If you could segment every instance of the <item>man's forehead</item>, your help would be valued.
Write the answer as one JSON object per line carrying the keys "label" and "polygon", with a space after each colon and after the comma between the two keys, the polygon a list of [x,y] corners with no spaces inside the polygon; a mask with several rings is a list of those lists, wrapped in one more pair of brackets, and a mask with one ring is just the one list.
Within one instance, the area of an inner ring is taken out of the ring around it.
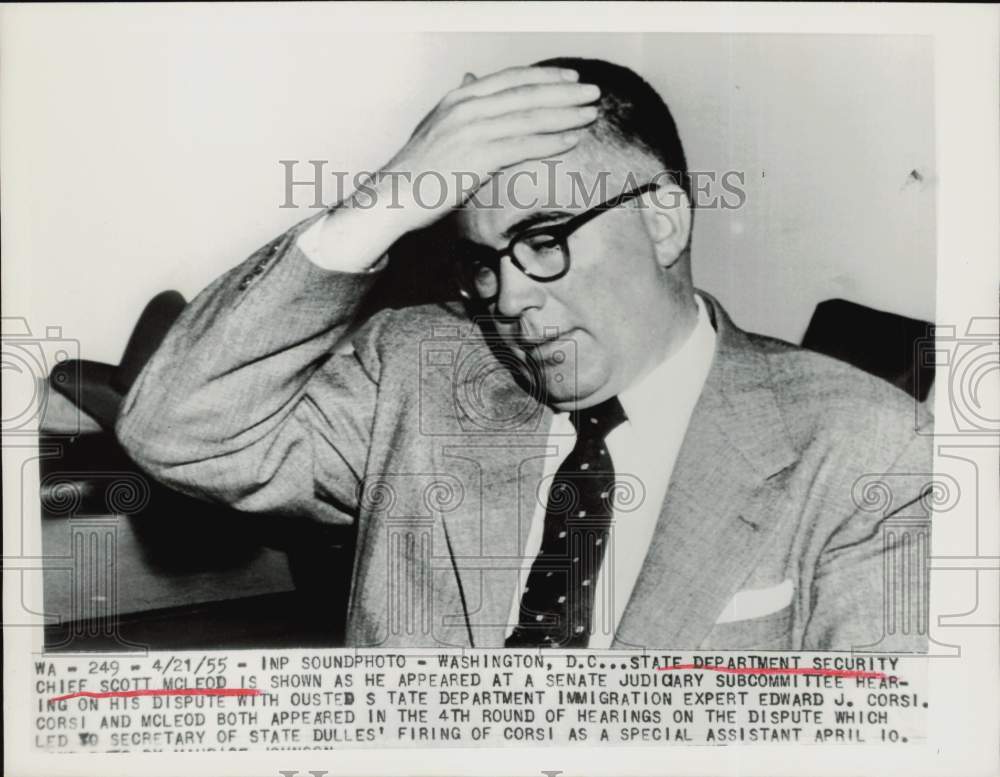
{"label": "man's forehead", "polygon": [[491,242],[509,236],[512,232],[535,224],[566,217],[592,208],[620,194],[624,188],[644,182],[636,170],[631,170],[612,154],[605,154],[593,149],[575,149],[570,153],[550,159],[527,162],[501,171],[495,175],[469,199],[456,216],[460,235],[479,242]]}

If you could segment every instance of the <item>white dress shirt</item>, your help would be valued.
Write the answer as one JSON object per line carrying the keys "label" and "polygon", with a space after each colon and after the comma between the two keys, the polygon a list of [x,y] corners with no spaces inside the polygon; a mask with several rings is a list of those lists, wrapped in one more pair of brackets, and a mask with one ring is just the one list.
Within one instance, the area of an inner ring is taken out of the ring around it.
{"label": "white dress shirt", "polygon": [[[622,615],[631,596],[651,542],[669,484],[674,465],[696,403],[702,390],[714,356],[716,334],[702,300],[696,296],[698,316],[696,325],[681,347],[644,377],[618,395],[628,420],[613,430],[606,439],[615,470],[613,513],[608,545],[595,590],[595,605],[589,649],[609,649]],[[555,414],[549,430],[548,446],[556,455],[546,457],[542,483],[525,547],[518,588],[514,593],[510,612],[508,635],[517,623],[523,589],[542,542],[548,491],[555,473],[576,444],[576,434],[567,412]]]}
{"label": "white dress shirt", "polygon": [[[698,314],[696,325],[679,349],[618,396],[628,419],[609,434],[606,440],[616,474],[609,542],[597,582],[590,648],[609,649],[647,554],[679,451],[713,359],[716,336],[703,301],[696,295]],[[519,586],[513,593],[508,625],[508,635],[518,623],[521,595],[531,568],[541,546],[549,487],[557,470],[575,446],[576,434],[567,412],[554,414],[548,433],[548,448],[555,454],[546,457],[542,481],[521,564]],[[326,268],[347,272],[371,272],[382,268],[387,260],[385,255],[372,267],[364,267],[347,257],[323,255],[319,221],[297,237],[297,245],[307,258]]]}

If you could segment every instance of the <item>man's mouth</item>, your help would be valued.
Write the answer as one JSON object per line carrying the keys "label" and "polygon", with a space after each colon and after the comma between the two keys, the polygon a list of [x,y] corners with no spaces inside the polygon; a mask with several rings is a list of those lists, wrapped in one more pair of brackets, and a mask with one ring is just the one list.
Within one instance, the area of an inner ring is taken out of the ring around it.
{"label": "man's mouth", "polygon": [[527,357],[540,365],[553,366],[566,362],[566,351],[569,344],[568,336],[572,330],[563,334],[549,337],[529,338],[519,338],[518,345]]}

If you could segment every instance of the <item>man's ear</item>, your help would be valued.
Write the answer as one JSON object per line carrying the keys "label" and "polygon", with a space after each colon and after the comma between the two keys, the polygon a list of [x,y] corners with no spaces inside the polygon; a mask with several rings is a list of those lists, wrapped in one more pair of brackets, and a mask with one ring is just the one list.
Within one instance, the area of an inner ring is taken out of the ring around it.
{"label": "man's ear", "polygon": [[640,210],[647,233],[654,246],[659,264],[665,268],[671,268],[688,246],[691,232],[691,215],[690,202],[685,192],[676,184],[668,183],[642,196]]}

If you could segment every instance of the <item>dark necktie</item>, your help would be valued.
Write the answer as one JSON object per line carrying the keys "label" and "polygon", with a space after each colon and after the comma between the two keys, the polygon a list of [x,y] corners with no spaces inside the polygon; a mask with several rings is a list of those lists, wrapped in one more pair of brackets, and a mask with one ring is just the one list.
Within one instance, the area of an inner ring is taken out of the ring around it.
{"label": "dark necktie", "polygon": [[576,445],[556,472],[549,492],[541,547],[530,571],[520,604],[519,622],[505,643],[505,647],[587,647],[590,636],[597,578],[605,555],[613,511],[614,467],[605,442],[606,436],[627,418],[618,399],[614,397],[596,406],[571,413],[571,420],[577,432]]}

